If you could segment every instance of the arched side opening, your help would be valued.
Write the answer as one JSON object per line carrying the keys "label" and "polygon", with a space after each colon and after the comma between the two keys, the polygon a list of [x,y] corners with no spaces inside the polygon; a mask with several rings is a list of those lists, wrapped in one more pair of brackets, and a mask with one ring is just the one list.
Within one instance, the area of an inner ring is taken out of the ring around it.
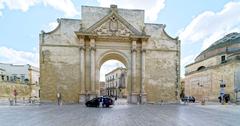
{"label": "arched side opening", "polygon": [[[129,90],[128,90],[130,79],[130,70],[128,69],[129,63],[127,56],[120,52],[110,50],[112,51],[107,51],[102,54],[98,59],[97,62],[96,77],[96,81],[98,85],[101,85],[103,82],[100,81],[101,77],[100,74],[100,70],[103,65],[108,62],[115,61],[119,61],[122,65],[115,66],[115,68],[108,70],[108,74],[109,72],[112,74],[107,75],[103,75],[107,78],[104,79],[104,83],[108,85],[105,85],[105,95],[112,96],[112,97],[125,98],[127,97]],[[100,89],[97,90],[99,90],[98,95],[102,95]]]}
{"label": "arched side opening", "polygon": [[197,71],[200,71],[206,69],[206,67],[205,66],[201,66],[199,67],[198,67]]}

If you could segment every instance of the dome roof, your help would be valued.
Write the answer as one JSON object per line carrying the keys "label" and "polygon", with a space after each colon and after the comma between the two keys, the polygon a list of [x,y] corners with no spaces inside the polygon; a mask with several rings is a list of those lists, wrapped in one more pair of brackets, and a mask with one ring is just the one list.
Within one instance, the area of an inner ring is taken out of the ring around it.
{"label": "dome roof", "polygon": [[236,43],[240,43],[240,33],[234,32],[232,33],[231,33],[225,36],[219,40],[213,43],[210,47],[205,50],[205,51],[217,48],[226,47],[224,46],[230,45]]}
{"label": "dome roof", "polygon": [[[215,50],[222,48],[226,48],[226,49],[225,53],[227,51],[228,47],[229,46],[235,44],[240,43],[240,33],[234,32],[226,35],[222,38],[218,40],[208,47],[207,49],[200,53],[200,55],[196,57],[195,61],[197,61],[205,59],[209,57],[211,56],[209,55],[213,56],[210,54],[208,54]],[[224,53],[221,51],[217,51],[216,53],[218,52],[219,53]],[[217,55],[217,54],[213,54],[216,55]]]}

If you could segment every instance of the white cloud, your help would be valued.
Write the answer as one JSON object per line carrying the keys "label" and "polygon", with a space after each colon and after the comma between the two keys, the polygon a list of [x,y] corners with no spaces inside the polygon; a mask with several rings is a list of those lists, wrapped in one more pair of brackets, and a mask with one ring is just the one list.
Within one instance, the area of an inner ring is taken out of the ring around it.
{"label": "white cloud", "polygon": [[240,2],[230,2],[226,4],[222,10],[218,12],[206,11],[200,14],[192,20],[192,21],[180,34],[180,39],[181,39],[183,43],[187,43],[203,42],[202,49],[206,49],[209,46],[214,42],[221,38],[225,35],[232,32],[240,32]]}
{"label": "white cloud", "polygon": [[189,64],[194,62],[194,58],[198,55],[191,54],[191,55],[186,56],[182,58],[181,59],[181,77],[184,77],[185,70],[185,66]]}
{"label": "white cloud", "polygon": [[46,6],[48,5],[56,9],[57,10],[63,11],[67,17],[74,17],[74,16],[79,14],[71,0],[43,0],[43,4]]}
{"label": "white cloud", "polygon": [[109,73],[109,72],[118,67],[124,67],[125,69],[125,66],[120,62],[116,60],[108,60],[110,61],[105,61],[107,62],[103,63],[100,69],[100,81],[105,81],[105,74]]}
{"label": "white cloud", "polygon": [[97,0],[100,4],[100,6],[104,7],[108,7],[112,4],[114,4],[119,5],[117,6],[121,8],[136,9],[144,9],[145,11],[146,20],[150,22],[152,22],[156,21],[159,13],[165,6],[165,0],[140,0],[142,1],[136,0]]}
{"label": "white cloud", "polygon": [[1,47],[0,48],[0,60],[1,60],[0,62],[6,63],[17,64],[29,64],[33,65],[37,67],[39,67],[39,56],[38,49],[37,51],[35,47],[33,50],[33,52],[20,51],[12,49],[13,48]]}
{"label": "white cloud", "polygon": [[1,10],[4,9],[3,1],[1,0],[0,1],[0,16],[2,16],[2,14]]}
{"label": "white cloud", "polygon": [[194,62],[195,55],[191,54],[192,55],[189,55],[185,57],[183,57],[181,61],[181,65],[185,66],[189,64]]}
{"label": "white cloud", "polygon": [[2,3],[5,3],[7,7],[11,10],[20,10],[24,12],[28,10],[29,8],[29,7],[33,6],[39,2],[39,0],[2,0]]}
{"label": "white cloud", "polygon": [[41,3],[45,5],[45,6],[49,6],[52,7],[57,10],[61,11],[65,13],[65,16],[69,17],[73,17],[79,14],[79,13],[76,9],[72,1],[70,0],[0,0],[0,17],[2,13],[1,10],[5,8],[6,5],[10,10],[20,10],[24,12],[28,11],[28,9],[32,6],[34,6]]}

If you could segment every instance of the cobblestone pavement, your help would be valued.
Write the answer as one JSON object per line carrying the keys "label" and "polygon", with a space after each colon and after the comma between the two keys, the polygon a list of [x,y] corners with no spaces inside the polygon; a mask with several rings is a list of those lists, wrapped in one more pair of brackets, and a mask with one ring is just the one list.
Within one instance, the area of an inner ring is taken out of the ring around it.
{"label": "cobblestone pavement", "polygon": [[182,105],[131,105],[125,104],[115,105],[110,108],[88,108],[83,105],[73,104],[75,105],[68,105],[58,106],[52,104],[52,105],[19,106],[0,106],[0,126],[240,126],[240,106],[232,105],[207,105],[203,106],[194,104]]}

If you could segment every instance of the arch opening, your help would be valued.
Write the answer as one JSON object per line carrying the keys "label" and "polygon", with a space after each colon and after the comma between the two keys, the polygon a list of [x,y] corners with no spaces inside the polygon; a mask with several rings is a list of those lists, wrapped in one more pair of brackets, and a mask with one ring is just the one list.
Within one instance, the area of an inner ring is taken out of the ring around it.
{"label": "arch opening", "polygon": [[104,54],[99,58],[97,66],[97,79],[99,86],[97,86],[98,95],[101,96],[106,96],[111,97],[119,102],[123,102],[126,103],[127,101],[128,92],[127,88],[128,84],[129,76],[130,75],[128,69],[128,61],[126,57],[122,54],[118,52],[108,52]]}
{"label": "arch opening", "polygon": [[201,66],[199,67],[198,67],[197,71],[200,71],[206,69],[206,67],[205,66]]}

